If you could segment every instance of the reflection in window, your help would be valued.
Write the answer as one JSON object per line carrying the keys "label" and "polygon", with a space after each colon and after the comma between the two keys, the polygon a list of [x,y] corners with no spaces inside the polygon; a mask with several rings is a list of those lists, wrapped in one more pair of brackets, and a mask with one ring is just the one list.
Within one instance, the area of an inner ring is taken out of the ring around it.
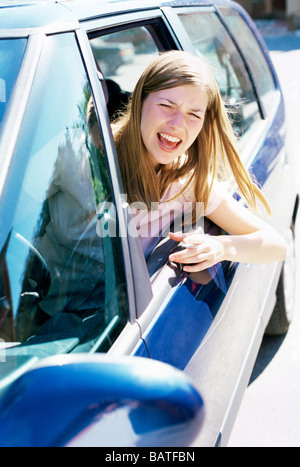
{"label": "reflection in window", "polygon": [[[78,351],[105,350],[109,348],[126,322],[127,309],[119,239],[100,234],[110,213],[106,211],[104,217],[100,207],[107,201],[112,201],[112,191],[105,153],[90,88],[73,34],[48,38],[39,65],[7,187],[6,197],[7,203],[0,216],[5,216],[4,209],[13,210],[11,225],[5,224],[6,234],[1,238],[0,275],[1,300],[0,307],[0,337],[6,341],[19,341],[31,345],[43,343],[45,354]],[[19,346],[9,352],[22,353],[24,346]]]}
{"label": "reflection in window", "polygon": [[206,60],[210,66],[221,91],[223,97],[231,113],[234,130],[239,137],[243,136],[250,128],[253,122],[260,118],[257,101],[248,75],[240,55],[228,33],[214,13],[202,13],[179,15],[196,49]]}
{"label": "reflection in window", "polygon": [[15,84],[18,74],[23,58],[27,42],[27,39],[12,39],[6,40],[2,39],[0,42],[0,128]]}
{"label": "reflection in window", "polygon": [[255,83],[259,94],[263,101],[266,112],[270,114],[276,103],[274,99],[275,85],[273,77],[268,64],[256,39],[252,32],[239,13],[231,8],[223,8],[222,6],[221,10],[230,26],[230,27],[237,38],[253,74]]}

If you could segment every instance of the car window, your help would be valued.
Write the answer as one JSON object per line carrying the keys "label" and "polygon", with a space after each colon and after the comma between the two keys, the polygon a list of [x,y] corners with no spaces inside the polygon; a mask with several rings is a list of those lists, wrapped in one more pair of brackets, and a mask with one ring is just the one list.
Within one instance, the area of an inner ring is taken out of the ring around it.
{"label": "car window", "polygon": [[21,344],[9,350],[13,354],[22,355],[34,348],[44,356],[57,353],[100,350],[105,351],[110,347],[127,322],[127,309],[122,254],[117,235],[112,235],[118,225],[114,213],[108,211],[114,199],[103,140],[96,116],[91,90],[74,35],[66,34],[47,38],[39,63],[1,207],[0,262],[0,338],[7,342],[18,342]]}
{"label": "car window", "polygon": [[0,42],[0,129],[9,101],[22,61],[27,43],[26,39],[13,39],[8,40],[2,39]]}
{"label": "car window", "polygon": [[111,33],[97,37],[90,38],[90,42],[95,59],[105,78],[109,98],[108,103],[108,110],[111,117],[126,104],[140,76],[149,63],[159,54],[159,49],[153,37],[154,35],[151,26],[142,26]]}
{"label": "car window", "polygon": [[234,34],[238,39],[239,44],[244,54],[252,72],[256,87],[264,105],[264,109],[268,115],[271,113],[275,103],[274,97],[274,93],[276,89],[274,79],[269,66],[258,42],[253,33],[240,14],[235,10],[231,8],[222,7],[221,10]]}
{"label": "car window", "polygon": [[250,131],[254,123],[260,119],[259,109],[255,93],[251,82],[241,57],[233,41],[215,13],[207,12],[198,12],[194,13],[180,14],[180,18],[198,53],[204,57],[210,66],[221,91],[221,93],[228,107],[234,129],[237,135],[241,138]]}

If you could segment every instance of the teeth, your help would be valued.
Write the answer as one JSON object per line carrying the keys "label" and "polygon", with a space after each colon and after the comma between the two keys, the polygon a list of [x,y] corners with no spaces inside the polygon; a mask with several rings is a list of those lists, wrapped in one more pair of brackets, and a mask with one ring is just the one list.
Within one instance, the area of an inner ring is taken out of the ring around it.
{"label": "teeth", "polygon": [[174,137],[164,133],[160,133],[160,136],[165,139],[171,142],[175,143],[179,143],[181,140],[180,138]]}

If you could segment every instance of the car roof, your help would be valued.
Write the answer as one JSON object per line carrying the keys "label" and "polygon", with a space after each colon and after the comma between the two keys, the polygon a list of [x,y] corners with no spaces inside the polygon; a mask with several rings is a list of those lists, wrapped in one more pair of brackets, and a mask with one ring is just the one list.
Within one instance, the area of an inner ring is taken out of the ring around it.
{"label": "car roof", "polygon": [[174,6],[209,6],[217,4],[230,4],[231,0],[136,0],[0,0],[0,30],[10,30],[39,27],[45,27],[55,23],[58,28],[61,23],[69,23],[73,21],[82,21],[97,16],[104,16],[108,14],[112,14],[132,12],[139,10],[147,10],[161,7]]}
{"label": "car roof", "polygon": [[[93,3],[99,5],[100,4],[108,6],[110,9],[117,4],[121,10],[133,9],[137,9],[137,0],[95,0],[89,1],[83,0],[0,0],[0,7],[8,7],[30,5],[39,4],[56,3],[54,4],[63,3],[67,3],[71,4],[80,3]],[[152,7],[159,6],[172,5],[176,6],[189,5],[209,5],[213,4],[215,0],[148,0],[139,0],[138,4],[138,8]]]}

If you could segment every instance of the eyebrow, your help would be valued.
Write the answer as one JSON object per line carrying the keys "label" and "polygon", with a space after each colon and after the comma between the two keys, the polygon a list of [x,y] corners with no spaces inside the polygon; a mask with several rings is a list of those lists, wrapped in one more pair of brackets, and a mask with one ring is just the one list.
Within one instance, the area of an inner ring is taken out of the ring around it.
{"label": "eyebrow", "polygon": [[[191,112],[200,113],[204,114],[206,112],[202,109],[190,109]],[[175,106],[179,105],[174,101],[171,100],[167,98],[161,98],[164,100],[168,102],[173,105],[177,105]]]}

